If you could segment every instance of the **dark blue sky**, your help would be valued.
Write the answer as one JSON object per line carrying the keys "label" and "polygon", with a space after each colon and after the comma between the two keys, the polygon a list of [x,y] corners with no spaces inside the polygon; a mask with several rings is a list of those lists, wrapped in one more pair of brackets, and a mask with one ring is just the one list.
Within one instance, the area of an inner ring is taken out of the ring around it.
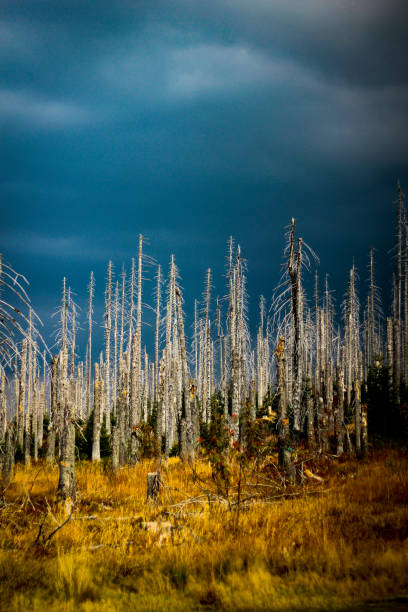
{"label": "dark blue sky", "polygon": [[[8,260],[31,280],[31,301],[46,325],[59,300],[60,283],[64,274],[84,307],[90,269],[95,270],[97,298],[102,304],[105,269],[110,257],[118,270],[136,254],[139,232],[150,240],[145,250],[167,269],[170,254],[174,252],[182,277],[190,324],[194,297],[200,297],[207,266],[214,270],[214,294],[225,292],[224,266],[227,238],[233,235],[247,257],[251,320],[256,320],[260,292],[269,299],[280,275],[285,227],[294,215],[299,233],[320,255],[320,275],[329,272],[339,302],[343,294],[353,256],[364,280],[368,249],[372,244],[378,248],[378,266],[384,282],[390,274],[386,256],[394,237],[396,179],[408,190],[408,50],[406,1],[387,0],[248,0],[164,1],[0,0],[0,192],[2,211],[0,249]],[[151,302],[152,282],[145,285],[145,301]]]}

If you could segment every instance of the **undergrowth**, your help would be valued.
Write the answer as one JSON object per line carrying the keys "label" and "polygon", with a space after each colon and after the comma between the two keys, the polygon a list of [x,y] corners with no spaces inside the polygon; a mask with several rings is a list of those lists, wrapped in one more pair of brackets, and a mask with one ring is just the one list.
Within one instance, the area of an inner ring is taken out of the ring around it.
{"label": "undergrowth", "polygon": [[351,458],[340,460],[327,456],[308,463],[309,471],[324,480],[305,479],[302,486],[283,486],[275,473],[275,457],[270,457],[257,467],[256,478],[247,471],[239,509],[234,489],[242,476],[238,465],[234,467],[228,498],[219,494],[210,462],[198,461],[194,471],[174,457],[162,469],[162,489],[157,503],[146,503],[146,474],[155,469],[154,462],[146,460],[115,475],[103,464],[79,463],[76,470],[78,498],[70,520],[55,532],[65,518],[59,515],[54,500],[59,471],[39,461],[29,467],[18,466],[0,504],[0,610],[72,610],[89,612],[98,610],[315,610],[364,609],[369,601],[386,601],[389,610],[398,605],[396,597],[404,594],[408,579],[408,458],[396,449],[383,449],[364,464]]}

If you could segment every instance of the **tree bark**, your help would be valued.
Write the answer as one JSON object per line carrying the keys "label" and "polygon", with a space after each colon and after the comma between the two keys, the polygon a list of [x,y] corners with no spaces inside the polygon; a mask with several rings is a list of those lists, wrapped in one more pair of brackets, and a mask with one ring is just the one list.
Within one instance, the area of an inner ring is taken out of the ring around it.
{"label": "tree bark", "polygon": [[287,396],[286,392],[285,365],[286,358],[285,351],[285,339],[281,337],[276,351],[277,363],[277,377],[279,397],[279,412],[278,435],[278,450],[279,466],[283,469],[286,476],[290,482],[294,482],[295,478],[295,470],[292,459],[291,450],[289,444],[289,419],[287,415]]}
{"label": "tree bark", "polygon": [[100,378],[99,369],[99,364],[95,362],[94,369],[94,402],[93,425],[92,454],[92,461],[100,461],[100,441],[102,409],[102,392],[101,394],[103,382]]}
{"label": "tree bark", "polygon": [[59,462],[59,480],[57,494],[57,498],[62,505],[66,514],[69,513],[75,500],[75,434],[73,408],[72,406],[67,375],[67,356],[66,351],[61,351],[62,368],[61,395],[62,414],[61,441],[60,447],[61,451]]}

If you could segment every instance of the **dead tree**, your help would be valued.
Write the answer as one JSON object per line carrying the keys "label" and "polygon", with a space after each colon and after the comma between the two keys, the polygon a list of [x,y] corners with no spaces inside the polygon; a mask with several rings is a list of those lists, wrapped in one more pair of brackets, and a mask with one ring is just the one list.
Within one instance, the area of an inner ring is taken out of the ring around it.
{"label": "dead tree", "polygon": [[294,358],[293,362],[294,370],[294,382],[292,402],[293,416],[294,420],[293,425],[295,431],[300,431],[301,427],[301,402],[303,371],[302,367],[303,363],[303,301],[301,279],[301,268],[303,241],[299,237],[296,254],[295,251],[295,219],[291,220],[290,245],[288,261],[288,268],[291,287],[291,310],[294,329]]}
{"label": "dead tree", "polygon": [[93,424],[92,451],[92,461],[100,461],[101,458],[100,453],[100,438],[103,413],[102,415],[103,407],[103,381],[100,377],[100,372],[99,363],[94,363],[94,401]]}
{"label": "dead tree", "polygon": [[105,388],[104,392],[105,400],[105,409],[104,411],[105,415],[106,429],[108,434],[111,434],[110,419],[111,395],[111,342],[112,320],[112,282],[113,266],[112,261],[109,261],[107,275],[107,281],[105,293]]}
{"label": "dead tree", "polygon": [[182,449],[184,456],[191,462],[194,458],[194,432],[193,428],[194,398],[190,393],[190,378],[187,359],[186,347],[181,297],[181,290],[176,286],[176,299],[180,342],[183,389],[184,406],[185,414],[182,422],[182,426],[185,432],[184,438],[185,440],[185,448]]}
{"label": "dead tree", "polygon": [[53,463],[55,459],[55,452],[58,416],[58,378],[59,358],[56,354],[51,361],[51,380],[50,403],[50,418],[48,430],[47,447],[47,453],[46,458],[49,463]]}
{"label": "dead tree", "polygon": [[0,445],[5,441],[7,426],[7,400],[5,391],[6,387],[6,378],[4,368],[1,368],[0,398]]}
{"label": "dead tree", "polygon": [[67,354],[66,349],[60,353],[61,369],[61,394],[62,420],[60,434],[61,439],[60,448],[61,450],[59,462],[59,479],[57,493],[57,498],[63,506],[65,512],[69,513],[75,500],[75,431],[74,422],[75,422],[71,397],[69,390],[69,383],[67,375]]}
{"label": "dead tree", "polygon": [[161,300],[161,267],[162,266],[158,265],[157,273],[156,296],[155,326],[155,350],[154,373],[154,393],[153,398],[156,403],[158,400],[159,372],[159,342],[160,322]]}
{"label": "dead tree", "polygon": [[7,424],[5,438],[5,446],[3,458],[1,468],[1,483],[2,487],[6,487],[8,484],[12,475],[14,465],[15,451],[15,430],[13,425],[11,422]]}
{"label": "dead tree", "polygon": [[286,354],[285,353],[285,341],[282,336],[276,349],[277,369],[277,386],[279,397],[279,411],[278,434],[278,449],[279,465],[284,471],[288,479],[292,482],[295,480],[295,470],[292,457],[289,440],[289,420],[287,410],[287,401],[285,367]]}
{"label": "dead tree", "polygon": [[93,306],[93,302],[94,288],[95,284],[93,272],[91,270],[90,277],[89,288],[88,311],[88,337],[87,356],[88,354],[87,363],[87,379],[86,402],[86,416],[88,417],[90,413],[91,409],[91,389],[92,367],[92,324]]}

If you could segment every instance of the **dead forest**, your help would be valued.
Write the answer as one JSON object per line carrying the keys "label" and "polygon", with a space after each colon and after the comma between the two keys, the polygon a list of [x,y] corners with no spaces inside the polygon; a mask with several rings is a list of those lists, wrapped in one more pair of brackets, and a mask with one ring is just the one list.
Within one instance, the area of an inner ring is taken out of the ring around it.
{"label": "dead forest", "polygon": [[[248,326],[245,259],[231,237],[228,243],[227,297],[213,299],[211,270],[207,270],[202,298],[195,301],[193,336],[188,340],[184,322],[183,301],[175,259],[172,255],[166,280],[161,265],[156,266],[155,324],[154,353],[149,355],[142,339],[143,272],[146,258],[143,252],[143,235],[139,237],[138,256],[132,259],[130,271],[115,279],[112,261],[108,263],[105,292],[104,347],[94,362],[93,327],[94,276],[90,273],[86,319],[88,338],[85,359],[78,360],[76,346],[78,312],[67,281],[63,279],[57,342],[52,354],[41,336],[40,323],[27,295],[25,278],[1,259],[1,355],[2,359],[0,425],[3,482],[9,481],[16,458],[28,464],[41,458],[59,465],[58,499],[75,500],[75,460],[89,457],[95,463],[108,456],[113,473],[126,464],[134,465],[143,457],[156,457],[158,467],[173,454],[192,464],[212,441],[220,462],[230,446],[252,453],[255,440],[274,440],[283,476],[293,482],[297,477],[293,458],[299,445],[318,453],[330,453],[340,458],[345,453],[367,457],[371,414],[375,433],[387,436],[406,427],[408,368],[408,231],[404,195],[398,183],[392,307],[390,316],[383,315],[380,292],[376,283],[374,248],[368,253],[369,291],[364,301],[359,300],[357,274],[354,264],[350,269],[347,290],[339,312],[335,312],[327,277],[321,281],[314,265],[318,257],[297,233],[294,218],[289,226],[282,278],[270,306],[262,295],[259,302],[259,325],[256,337],[251,339]],[[308,299],[304,288],[304,275],[314,275],[314,295]],[[379,385],[388,404],[376,406]],[[78,447],[89,453],[80,455]]]}

